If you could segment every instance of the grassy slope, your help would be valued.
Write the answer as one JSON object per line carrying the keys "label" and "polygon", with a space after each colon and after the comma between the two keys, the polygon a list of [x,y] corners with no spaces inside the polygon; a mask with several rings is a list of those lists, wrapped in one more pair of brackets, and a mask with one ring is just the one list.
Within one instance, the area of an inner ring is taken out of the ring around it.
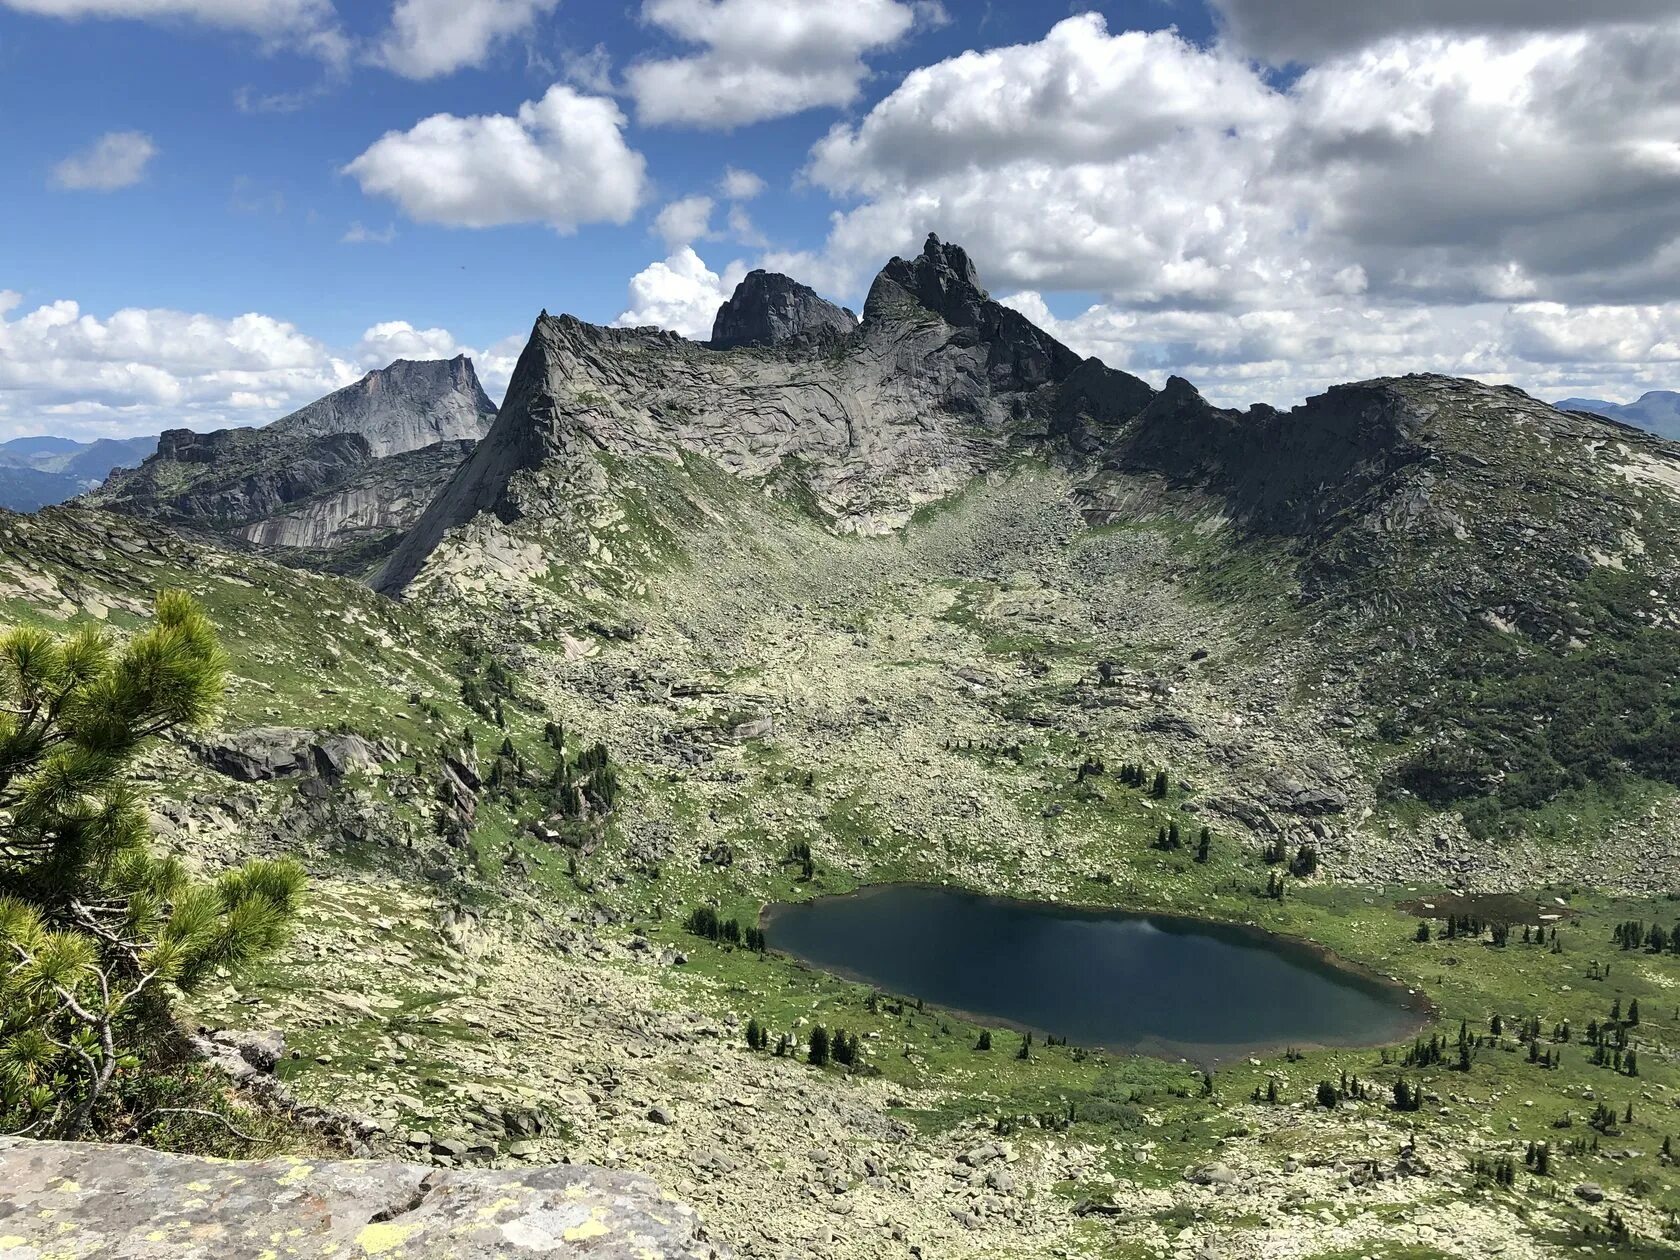
{"label": "grassy slope", "polygon": [[[635,511],[606,571],[567,569],[569,592],[595,600],[617,587],[617,571],[666,570],[628,610],[650,627],[638,646],[603,645],[598,660],[552,672],[550,699],[570,720],[632,742],[631,761],[655,742],[645,732],[696,725],[750,697],[779,716],[773,741],[720,751],[715,773],[643,769],[637,814],[583,875],[623,869],[641,821],[652,817],[684,837],[655,882],[599,883],[596,892],[656,941],[689,950],[693,963],[676,990],[785,1030],[823,1021],[873,1035],[874,1061],[888,1079],[942,1093],[921,1124],[1115,1104],[1140,1093],[1151,1121],[1175,1135],[1170,1164],[1117,1174],[1140,1184],[1174,1184],[1185,1166],[1222,1148],[1335,1156],[1347,1126],[1307,1106],[1315,1082],[1350,1071],[1386,1090],[1404,1073],[1369,1051],[1320,1052],[1221,1073],[1221,1110],[1175,1094],[1191,1084],[1184,1068],[1041,1051],[1031,1063],[973,1053],[976,1029],[934,1014],[871,1015],[864,990],[787,964],[691,941],[676,926],[686,909],[706,901],[748,921],[761,904],[889,879],[948,879],[983,890],[1203,913],[1314,940],[1426,991],[1440,1009],[1440,1031],[1486,1030],[1491,1014],[1585,1027],[1618,997],[1660,1012],[1680,973],[1674,957],[1620,956],[1609,981],[1585,980],[1587,960],[1608,958],[1614,922],[1676,918],[1666,901],[1613,902],[1573,888],[1563,954],[1463,940],[1417,945],[1414,921],[1394,904],[1415,888],[1293,888],[1281,906],[1256,895],[1267,875],[1254,843],[1224,828],[1207,867],[1148,848],[1165,808],[1109,781],[1096,801],[1071,790],[1072,768],[1084,753],[1167,764],[1199,786],[1176,805],[1255,768],[1180,762],[1198,752],[1147,737],[1132,716],[1111,721],[1068,704],[1069,686],[1107,652],[1140,677],[1160,674],[1189,689],[1181,663],[1191,645],[1210,646],[1208,686],[1267,727],[1252,763],[1323,751],[1311,737],[1322,716],[1313,660],[1284,650],[1295,617],[1287,559],[1246,551],[1192,582],[1214,544],[1175,525],[1084,533],[1060,514],[1054,481],[1032,472],[925,513],[907,539],[837,544],[793,520],[742,507],[732,530],[678,538]],[[1644,1073],[1635,1081],[1590,1066],[1578,1042],[1562,1048],[1563,1066],[1551,1073],[1528,1065],[1514,1037],[1479,1052],[1470,1077],[1431,1069],[1421,1075],[1441,1107],[1405,1117],[1374,1103],[1355,1108],[1386,1155],[1416,1132],[1444,1164],[1438,1196],[1484,1198],[1515,1219],[1535,1214],[1534,1238],[1602,1217],[1573,1203],[1568,1187],[1590,1178],[1614,1189],[1648,1232],[1680,1206],[1676,1178],[1655,1152],[1672,1129],[1673,1049],[1680,1046],[1672,1005],[1638,1030]],[[1605,1146],[1637,1156],[1559,1155],[1548,1180],[1521,1175],[1516,1193],[1469,1188],[1468,1154],[1517,1152],[1530,1140],[1561,1142],[1585,1132],[1588,1093],[1636,1106],[1636,1123]],[[603,687],[640,667],[702,678],[722,694],[693,704],[642,703],[620,689],[608,713],[573,693],[580,675]],[[778,862],[794,839],[810,840],[819,857],[818,881],[802,885]],[[1241,1101],[1275,1073],[1291,1105],[1279,1116]],[[1001,685],[951,695],[950,673],[963,665],[993,672]],[[843,715],[855,693],[889,715],[880,731]],[[968,739],[1024,748],[1021,761],[944,747]],[[1077,1128],[1084,1140],[1124,1140],[1130,1118]],[[721,840],[737,855],[726,869],[694,861]],[[1070,540],[1073,565],[1048,582],[1052,572]],[[1049,666],[1043,677],[1020,667],[1023,654]],[[1101,1185],[1069,1185],[1070,1196],[1104,1192]]]}
{"label": "grassy slope", "polygon": [[[710,522],[686,514],[672,531],[669,505],[685,496],[659,484],[624,504],[597,560],[566,569],[549,589],[589,656],[504,626],[498,650],[520,670],[529,707],[511,709],[512,738],[533,756],[550,711],[583,739],[606,738],[626,774],[628,804],[576,876],[496,805],[484,810],[470,878],[448,900],[524,921],[607,909],[624,921],[604,935],[622,943],[631,927],[690,955],[690,965],[646,977],[620,948],[599,958],[600,974],[650,983],[656,1005],[757,1017],[779,1032],[821,1022],[856,1030],[921,1140],[950,1143],[1006,1118],[1075,1111],[1071,1134],[1017,1128],[1016,1141],[1052,1152],[1072,1143],[1098,1150],[1041,1210],[1090,1255],[1150,1254],[1190,1222],[1254,1242],[1274,1227],[1324,1243],[1306,1256],[1436,1254],[1384,1247],[1385,1215],[1478,1210],[1540,1247],[1603,1215],[1569,1196],[1577,1180],[1598,1180],[1648,1239],[1680,1203],[1674,1172],[1654,1156],[1673,1114],[1676,960],[1610,954],[1615,921],[1680,918],[1663,902],[1616,902],[1574,888],[1562,955],[1464,940],[1417,945],[1398,888],[1293,887],[1281,905],[1255,896],[1267,875],[1255,843],[1224,823],[1209,866],[1147,847],[1166,809],[1192,804],[1303,756],[1332,756],[1314,659],[1292,648],[1289,562],[1259,553],[1222,567],[1221,590],[1185,580],[1215,543],[1173,526],[1084,531],[1055,478],[1030,469],[926,513],[906,539],[844,541],[690,469],[712,505]],[[1385,1086],[1400,1074],[1373,1051],[1315,1052],[1221,1072],[1216,1108],[1198,1097],[1186,1066],[1042,1049],[1028,1062],[973,1051],[977,1029],[934,1012],[869,1010],[867,990],[790,964],[692,941],[676,925],[703,900],[747,919],[761,904],[895,878],[943,878],[988,891],[1205,913],[1312,939],[1427,991],[1448,1034],[1498,1014],[1585,1026],[1616,998],[1640,998],[1642,1076],[1635,1082],[1589,1066],[1578,1043],[1547,1073],[1510,1048],[1482,1050],[1470,1074],[1424,1073],[1444,1108],[1401,1117],[1372,1102],[1333,1118],[1308,1103],[1314,1084],[1345,1069]],[[127,521],[88,532],[74,515],[47,516],[0,560],[0,611],[56,625],[91,616],[129,625],[157,586],[194,589],[225,627],[237,677],[228,724],[344,725],[427,748],[461,725],[476,724],[481,749],[500,735],[458,706],[457,661],[423,611],[389,605],[348,584],[185,547]],[[479,1003],[509,962],[534,959],[500,937],[481,955],[434,930],[438,898],[403,854],[321,855],[310,925],[291,956],[206,1007],[241,1022],[282,1010],[302,1057],[286,1070],[305,1094],[358,1107],[375,1098],[408,1128],[458,1122],[476,1081],[494,1080]],[[1355,1148],[1388,1158],[1414,1132],[1438,1168],[1426,1187],[1294,1200],[1215,1199],[1182,1185],[1184,1168],[1215,1157],[1277,1177],[1285,1156],[1333,1159]],[[1637,1110],[1634,1126],[1605,1146],[1639,1156],[1561,1155],[1549,1180],[1520,1175],[1514,1193],[1472,1187],[1466,1156],[1582,1134],[1587,1090]],[[1071,769],[1084,754],[1169,765],[1191,788],[1160,804],[1105,780],[1099,800],[1073,790]],[[662,740],[750,710],[776,714],[770,741],[721,746],[697,769],[673,764]],[[1241,719],[1196,742],[1141,729],[1163,707],[1155,682],[1171,688],[1172,708],[1212,726],[1211,696]],[[1122,664],[1124,705],[1086,708],[1079,686],[1102,656]],[[1123,1221],[1068,1220],[1067,1205],[1086,1196],[1128,1204]],[[630,644],[585,633],[583,622],[601,617],[638,619],[647,629]],[[813,843],[819,878],[806,885],[779,861],[794,838]],[[632,682],[632,674],[701,681],[716,693],[674,698]],[[1248,1093],[1275,1073],[1288,1107],[1250,1106]],[[1022,745],[1020,761],[948,744]],[[721,840],[737,854],[726,869],[698,861]],[[1006,1230],[975,1245],[1001,1255],[1013,1246]],[[1592,958],[1613,962],[1609,981],[1584,978]]]}

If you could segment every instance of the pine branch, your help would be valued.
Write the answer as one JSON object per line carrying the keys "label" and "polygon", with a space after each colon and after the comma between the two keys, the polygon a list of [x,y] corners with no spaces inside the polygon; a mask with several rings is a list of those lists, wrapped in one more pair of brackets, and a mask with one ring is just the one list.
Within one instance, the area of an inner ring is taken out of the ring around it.
{"label": "pine branch", "polygon": [[243,1140],[259,1146],[264,1140],[247,1133],[233,1125],[224,1115],[205,1109],[189,1108],[163,1107],[150,1110],[140,1117],[135,1123],[136,1130],[146,1120],[156,1115],[173,1114],[195,1115],[215,1120],[224,1125],[233,1134]]}

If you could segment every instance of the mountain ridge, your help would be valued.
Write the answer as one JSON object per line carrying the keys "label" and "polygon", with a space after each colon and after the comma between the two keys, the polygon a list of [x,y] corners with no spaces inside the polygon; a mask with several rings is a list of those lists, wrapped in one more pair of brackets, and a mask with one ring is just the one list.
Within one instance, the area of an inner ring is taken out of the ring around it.
{"label": "mountain ridge", "polygon": [[1568,398],[1554,404],[1561,410],[1586,411],[1641,428],[1672,440],[1680,440],[1680,392],[1661,390],[1648,391],[1632,403],[1618,404],[1601,399]]}
{"label": "mountain ridge", "polygon": [[489,426],[496,412],[466,355],[446,361],[399,360],[264,427],[212,431],[170,430],[160,436],[157,452],[137,469],[116,475],[89,498],[97,506],[223,536],[238,543],[288,549],[296,558],[314,563],[354,565],[411,524]]}
{"label": "mountain ridge", "polygon": [[[1153,396],[1145,382],[1080,357],[977,289],[965,254],[930,237],[922,255],[877,282],[862,324],[843,339],[719,351],[655,329],[604,329],[567,316],[541,315],[517,365],[497,425],[398,549],[375,583],[383,591],[400,592],[413,581],[446,534],[488,511],[506,525],[561,503],[555,492],[562,483],[570,494],[600,494],[606,484],[581,455],[674,456],[678,451],[710,458],[738,477],[792,476],[839,532],[886,532],[903,524],[920,504],[935,502],[1002,457],[1013,444],[1079,418],[1097,424],[1103,398]],[[922,289],[961,304],[974,323],[959,327],[932,314],[915,296]],[[531,483],[547,464],[565,467],[546,488]],[[1059,391],[1083,369],[1078,390]]]}
{"label": "mountain ridge", "polygon": [[0,506],[12,510],[31,511],[70,499],[96,487],[115,470],[136,466],[156,449],[157,437],[116,439],[102,438],[86,442],[50,435],[34,435],[0,443]]}

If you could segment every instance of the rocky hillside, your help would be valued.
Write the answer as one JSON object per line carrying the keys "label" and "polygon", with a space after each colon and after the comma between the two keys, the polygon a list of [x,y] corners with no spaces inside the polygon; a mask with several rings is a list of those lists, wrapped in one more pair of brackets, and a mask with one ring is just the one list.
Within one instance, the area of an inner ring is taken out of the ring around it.
{"label": "rocky hillside", "polygon": [[470,360],[462,356],[450,361],[399,361],[264,428],[223,430],[204,434],[172,429],[160,437],[157,452],[136,470],[115,476],[91,498],[98,506],[285,552],[295,561],[352,570],[364,565],[393,537],[414,523],[488,428],[497,411],[481,388]]}
{"label": "rocky hillside", "polygon": [[[189,588],[221,627],[234,678],[219,726],[162,748],[145,766],[159,848],[211,872],[252,853],[296,854],[312,874],[302,926],[285,956],[200,994],[191,1016],[211,1029],[285,1031],[275,1074],[303,1102],[354,1112],[380,1152],[435,1166],[435,1183],[465,1198],[471,1165],[517,1168],[528,1186],[557,1161],[650,1173],[737,1255],[1178,1257],[1551,1256],[1580,1253],[1616,1219],[1662,1253],[1680,1197],[1671,1158],[1680,953],[1617,948],[1630,921],[1668,925],[1680,847],[1673,773],[1675,447],[1476,383],[1418,376],[1341,387],[1289,413],[1215,409],[1181,380],[1160,389],[1076,355],[986,295],[962,251],[932,242],[882,271],[857,329],[813,339],[760,320],[757,344],[725,349],[542,316],[500,417],[391,558],[382,585],[401,599],[145,520],[74,506],[0,520],[0,623],[135,625],[158,586]],[[1084,905],[1167,911],[1261,925],[1399,979],[1436,1005],[1426,1044],[1223,1057],[1211,1079],[1190,1065],[980,1029],[965,1018],[688,930],[697,907],[750,926],[764,905],[905,879]],[[815,1024],[857,1037],[856,1066],[812,1066],[803,1050]],[[1467,917],[1484,903],[1453,889],[1520,909],[1503,938]],[[1399,1083],[1428,1097],[1420,1110],[1392,1106]],[[432,1195],[398,1225],[436,1223]],[[784,1051],[747,1047],[752,1020]]]}
{"label": "rocky hillside", "polygon": [[[1667,681],[1680,663],[1680,613],[1667,596],[1680,558],[1680,448],[1623,425],[1551,408],[1514,390],[1431,376],[1343,385],[1290,411],[1217,409],[1177,377],[1162,389],[1078,355],[987,295],[964,251],[931,237],[920,257],[891,261],[873,284],[860,327],[812,339],[794,331],[801,317],[767,317],[764,294],[804,294],[792,309],[821,314],[820,299],[783,278],[750,277],[718,318],[743,330],[743,348],[721,350],[652,330],[609,330],[544,313],[519,364],[498,424],[393,553],[375,585],[448,607],[500,603],[512,619],[542,608],[558,624],[605,599],[633,620],[656,572],[698,562],[697,538],[735,527],[770,530],[756,496],[833,538],[915,534],[914,521],[977,484],[1029,466],[1055,471],[1073,521],[1036,540],[1060,553],[1093,531],[1148,528],[1171,543],[1173,586],[1242,614],[1274,618],[1280,688],[1308,690],[1325,720],[1338,722],[1340,770],[1317,786],[1358,797],[1375,818],[1439,816],[1430,845],[1491,853],[1485,841],[1525,830],[1573,836],[1605,819],[1628,819],[1680,783]],[[1183,750],[1193,766],[1218,756],[1205,746]],[[1534,719],[1547,710],[1569,713],[1568,726]]]}

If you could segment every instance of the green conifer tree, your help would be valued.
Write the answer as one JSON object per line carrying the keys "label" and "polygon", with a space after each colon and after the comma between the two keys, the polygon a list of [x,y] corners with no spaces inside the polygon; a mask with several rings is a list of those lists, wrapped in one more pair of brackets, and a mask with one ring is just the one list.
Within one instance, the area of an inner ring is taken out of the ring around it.
{"label": "green conifer tree", "polygon": [[130,773],[135,758],[153,739],[206,720],[223,694],[226,662],[209,621],[188,595],[168,592],[157,599],[154,623],[119,646],[103,631],[88,629],[62,639],[32,627],[0,633],[0,1131],[75,1138],[97,1129],[128,1074],[161,1055],[169,1039],[171,998],[200,988],[219,968],[239,968],[280,945],[294,915],[304,884],[301,868],[287,861],[254,861],[211,882],[192,881],[179,861],[150,855],[147,811]]}

